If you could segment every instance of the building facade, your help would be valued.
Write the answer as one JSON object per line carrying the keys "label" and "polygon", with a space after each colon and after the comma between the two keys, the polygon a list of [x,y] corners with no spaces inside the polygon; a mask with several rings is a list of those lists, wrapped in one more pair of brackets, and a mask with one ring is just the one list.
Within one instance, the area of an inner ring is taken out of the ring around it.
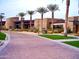
{"label": "building facade", "polygon": [[11,18],[7,18],[6,21],[5,25],[6,29],[10,29],[10,26],[13,30],[15,25],[14,22],[19,21],[19,17],[9,17]]}
{"label": "building facade", "polygon": [[79,33],[79,16],[72,16],[74,17],[69,17],[68,20],[68,26],[71,30],[71,31],[75,33]]}
{"label": "building facade", "polygon": [[[11,29],[9,28],[14,29],[21,29],[21,20],[20,22],[19,17],[11,17],[7,19],[5,25],[6,29]],[[30,27],[30,20],[23,20],[23,27],[24,29],[28,29]],[[32,24],[31,25],[34,26],[34,20],[32,20]]]}
{"label": "building facade", "polygon": [[[52,19],[50,18],[44,18],[43,20],[39,19],[32,20],[32,27],[33,27],[37,29],[41,29],[41,25],[45,30],[46,28],[46,30],[52,27]],[[20,29],[21,27],[21,20],[20,22],[19,17],[10,17],[9,19],[8,17],[6,21],[2,21],[3,28],[5,25],[6,29],[10,29],[10,27],[13,29]],[[68,20],[68,28],[74,33],[79,33],[79,16],[71,16],[73,17],[69,17]],[[64,29],[64,25],[65,21],[64,19],[58,19],[57,18],[53,19],[54,23],[53,22],[54,27],[61,26],[59,25],[63,26]],[[24,20],[23,23],[24,21],[24,26],[23,24],[24,29],[26,29],[30,28],[30,20]],[[41,20],[43,23],[44,24],[41,24]],[[1,22],[0,21],[0,23],[1,23]]]}
{"label": "building facade", "polygon": [[[60,19],[54,18],[53,21],[53,26],[52,23],[52,19],[50,18],[44,18],[43,20],[39,19],[36,19],[34,22],[34,27],[37,29],[41,29],[41,25],[42,27],[42,28],[46,29],[46,30],[53,27],[54,24],[54,27],[60,26],[60,25],[64,27],[64,19]],[[40,23],[43,22],[42,24]]]}

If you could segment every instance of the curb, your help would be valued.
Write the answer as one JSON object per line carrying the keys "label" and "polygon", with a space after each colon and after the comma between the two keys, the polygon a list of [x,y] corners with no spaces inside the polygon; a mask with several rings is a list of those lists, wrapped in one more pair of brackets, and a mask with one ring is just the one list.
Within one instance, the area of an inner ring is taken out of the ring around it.
{"label": "curb", "polygon": [[74,50],[79,52],[79,48],[66,44],[62,42],[57,42],[58,44],[62,44],[61,45],[71,49],[75,49]]}
{"label": "curb", "polygon": [[0,47],[0,51],[1,51],[6,47],[10,40],[10,36],[6,33],[5,32],[6,36],[6,37],[4,41],[3,40]]}
{"label": "curb", "polygon": [[37,37],[48,40],[54,42],[55,42],[62,45],[63,46],[68,47],[66,48],[74,49],[74,50],[79,52],[79,48],[66,44],[60,41],[52,40],[51,39],[39,36],[37,36]]}

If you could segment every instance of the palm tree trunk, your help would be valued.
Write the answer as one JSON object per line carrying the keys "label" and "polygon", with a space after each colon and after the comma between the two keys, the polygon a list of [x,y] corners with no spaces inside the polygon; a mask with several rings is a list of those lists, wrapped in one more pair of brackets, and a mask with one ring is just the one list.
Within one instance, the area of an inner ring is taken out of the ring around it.
{"label": "palm tree trunk", "polygon": [[69,10],[70,0],[66,0],[66,12],[65,23],[64,34],[64,36],[68,37],[67,36],[67,30],[68,18]]}
{"label": "palm tree trunk", "polygon": [[40,25],[39,21],[41,20],[38,20],[38,36],[40,32]]}
{"label": "palm tree trunk", "polygon": [[30,15],[30,31],[32,28],[32,15]]}
{"label": "palm tree trunk", "polygon": [[23,24],[24,26],[23,22],[23,19],[25,18],[21,17],[21,30],[23,30]]}
{"label": "palm tree trunk", "polygon": [[41,32],[43,32],[43,12],[41,15]]}
{"label": "palm tree trunk", "polygon": [[52,34],[54,31],[53,27],[54,21],[54,12],[52,12],[52,27],[51,25],[52,29]]}

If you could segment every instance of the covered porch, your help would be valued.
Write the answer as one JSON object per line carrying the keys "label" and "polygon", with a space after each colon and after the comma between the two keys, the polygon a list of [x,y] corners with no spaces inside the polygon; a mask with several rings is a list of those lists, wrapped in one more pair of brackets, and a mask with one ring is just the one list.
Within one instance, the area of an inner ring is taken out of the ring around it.
{"label": "covered porch", "polygon": [[79,33],[79,21],[73,21],[74,25],[73,29],[75,33]]}

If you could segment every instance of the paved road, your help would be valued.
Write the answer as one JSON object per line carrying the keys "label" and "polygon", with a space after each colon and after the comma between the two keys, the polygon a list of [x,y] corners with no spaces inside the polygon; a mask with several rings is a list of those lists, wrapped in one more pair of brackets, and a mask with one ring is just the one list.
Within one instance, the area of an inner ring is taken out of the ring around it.
{"label": "paved road", "polygon": [[38,37],[32,36],[34,35],[23,34],[12,32],[11,35],[11,40],[7,47],[5,47],[5,49],[0,52],[0,59],[79,59],[79,52],[74,50],[75,49],[71,49],[62,45],[58,44],[59,43],[48,41],[50,40],[41,39]]}

